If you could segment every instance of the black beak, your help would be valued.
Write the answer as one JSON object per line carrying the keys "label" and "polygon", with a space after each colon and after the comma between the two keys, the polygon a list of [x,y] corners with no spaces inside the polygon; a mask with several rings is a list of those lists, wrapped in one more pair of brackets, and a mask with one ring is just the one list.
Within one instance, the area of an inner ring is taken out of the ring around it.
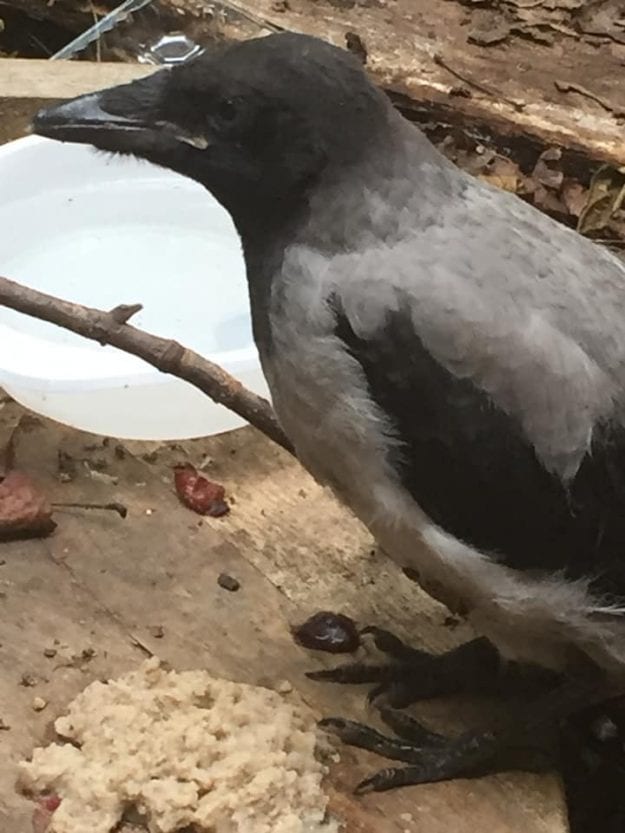
{"label": "black beak", "polygon": [[110,113],[103,108],[102,93],[92,93],[40,110],[35,116],[33,122],[33,131],[39,135],[63,141],[91,143],[94,138],[105,133],[130,134],[149,129],[148,123],[134,117]]}
{"label": "black beak", "polygon": [[90,144],[100,149],[115,152],[145,155],[156,150],[163,150],[165,145],[176,143],[176,129],[158,118],[169,74],[166,69],[140,80],[81,96],[41,110],[34,117],[33,130],[38,135],[66,142]]}

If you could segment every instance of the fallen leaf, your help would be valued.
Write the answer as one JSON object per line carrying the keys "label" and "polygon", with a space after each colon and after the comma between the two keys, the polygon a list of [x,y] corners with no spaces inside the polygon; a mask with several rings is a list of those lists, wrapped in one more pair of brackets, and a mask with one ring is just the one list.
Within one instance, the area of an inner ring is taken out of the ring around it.
{"label": "fallen leaf", "polygon": [[587,189],[575,180],[565,180],[562,187],[560,195],[564,204],[571,216],[578,218],[580,215],[587,201]]}
{"label": "fallen leaf", "polygon": [[501,156],[495,156],[489,163],[484,173],[479,178],[492,185],[499,188],[513,193],[517,193],[521,180],[521,173],[517,164],[511,160]]}
{"label": "fallen leaf", "polygon": [[542,211],[551,215],[566,216],[568,212],[564,204],[553,191],[538,183],[533,192],[533,204]]}
{"label": "fallen leaf", "polygon": [[546,161],[559,161],[562,157],[562,150],[557,147],[550,147],[541,153],[539,158]]}
{"label": "fallen leaf", "polygon": [[223,486],[209,480],[198,473],[195,467],[189,464],[182,464],[174,467],[174,478],[177,495],[183,504],[197,513],[214,517],[221,517],[231,510],[225,500],[225,490]]}
{"label": "fallen leaf", "polygon": [[518,177],[514,176],[491,175],[485,174],[478,177],[483,181],[493,186],[509,192],[516,193],[518,184]]}
{"label": "fallen leaf", "polygon": [[0,484],[0,541],[11,540],[15,538],[34,537],[45,537],[53,532],[57,524],[52,520],[52,507],[46,496],[39,491],[37,487],[27,475],[18,471],[11,471]]}
{"label": "fallen leaf", "polygon": [[614,236],[616,240],[625,241],[625,210],[619,209],[613,214],[608,227],[608,237]]}
{"label": "fallen leaf", "polygon": [[606,165],[599,168],[593,177],[589,189],[586,203],[579,217],[577,229],[582,235],[604,230],[609,224],[611,218],[622,205],[625,198],[625,167],[616,169]]}
{"label": "fallen leaf", "polygon": [[532,172],[532,178],[549,189],[558,190],[562,185],[564,177],[563,172],[553,165],[561,159],[561,151],[557,148],[549,148],[542,153],[536,163]]}

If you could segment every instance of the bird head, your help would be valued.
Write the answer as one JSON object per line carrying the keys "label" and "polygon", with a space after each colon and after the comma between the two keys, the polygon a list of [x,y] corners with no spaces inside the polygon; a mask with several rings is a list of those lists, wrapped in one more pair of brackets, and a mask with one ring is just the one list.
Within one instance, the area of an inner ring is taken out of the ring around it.
{"label": "bird head", "polygon": [[194,179],[208,188],[230,213],[241,233],[264,224],[285,222],[305,204],[307,194],[321,178],[357,164],[376,138],[381,135],[391,109],[386,97],[371,84],[358,61],[350,53],[315,38],[288,32],[224,46],[217,51],[203,54],[185,65],[164,69],[137,81],[79,97],[39,111],[34,120],[34,132],[57,140],[89,144],[100,150],[139,157]]}

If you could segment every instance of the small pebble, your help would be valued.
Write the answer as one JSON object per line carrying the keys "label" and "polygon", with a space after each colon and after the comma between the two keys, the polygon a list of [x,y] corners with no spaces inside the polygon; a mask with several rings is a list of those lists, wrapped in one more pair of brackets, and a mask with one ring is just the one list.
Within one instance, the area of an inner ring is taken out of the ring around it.
{"label": "small pebble", "polygon": [[293,686],[291,682],[287,680],[283,680],[279,682],[276,688],[276,691],[281,694],[287,694],[293,692]]}
{"label": "small pebble", "polygon": [[1,718],[0,719],[0,731],[6,731],[10,730],[10,726]]}
{"label": "small pebble", "polygon": [[354,621],[345,615],[326,611],[321,611],[312,616],[302,624],[291,631],[295,642],[306,648],[334,653],[350,653],[356,651],[360,644],[360,637]]}
{"label": "small pebble", "polygon": [[40,697],[35,697],[32,702],[32,708],[36,711],[41,711],[45,709],[48,704],[46,700]]}
{"label": "small pebble", "polygon": [[43,652],[45,657],[50,658],[52,658],[56,656],[57,652],[55,648],[50,647],[46,648],[45,648]]}
{"label": "small pebble", "polygon": [[401,821],[406,822],[408,823],[414,821],[413,816],[411,813],[407,812],[406,813],[402,813],[399,817]]}
{"label": "small pebble", "polygon": [[20,680],[20,685],[24,687],[34,687],[37,683],[37,681],[33,674],[27,673],[22,673]]}
{"label": "small pebble", "polygon": [[159,639],[164,637],[164,629],[162,625],[156,625],[154,626],[149,626],[148,631],[152,637]]}
{"label": "small pebble", "polygon": [[240,582],[235,578],[227,574],[223,573],[219,575],[218,580],[217,580],[220,587],[231,592],[235,592],[239,590],[240,586]]}

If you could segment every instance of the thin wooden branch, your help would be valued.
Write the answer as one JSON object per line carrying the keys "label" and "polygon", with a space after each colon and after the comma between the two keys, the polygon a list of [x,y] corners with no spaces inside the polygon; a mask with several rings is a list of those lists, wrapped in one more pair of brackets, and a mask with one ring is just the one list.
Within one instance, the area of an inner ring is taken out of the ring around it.
{"label": "thin wooden branch", "polygon": [[278,424],[274,411],[268,401],[245,388],[241,383],[218,366],[175,341],[155,336],[127,323],[129,319],[141,309],[141,305],[120,305],[107,312],[60,299],[24,286],[5,277],[0,277],[0,305],[62,327],[104,345],[110,345],[139,357],[162,372],[172,375],[192,384],[216,402],[232,410],[287,451],[294,453],[292,445]]}

